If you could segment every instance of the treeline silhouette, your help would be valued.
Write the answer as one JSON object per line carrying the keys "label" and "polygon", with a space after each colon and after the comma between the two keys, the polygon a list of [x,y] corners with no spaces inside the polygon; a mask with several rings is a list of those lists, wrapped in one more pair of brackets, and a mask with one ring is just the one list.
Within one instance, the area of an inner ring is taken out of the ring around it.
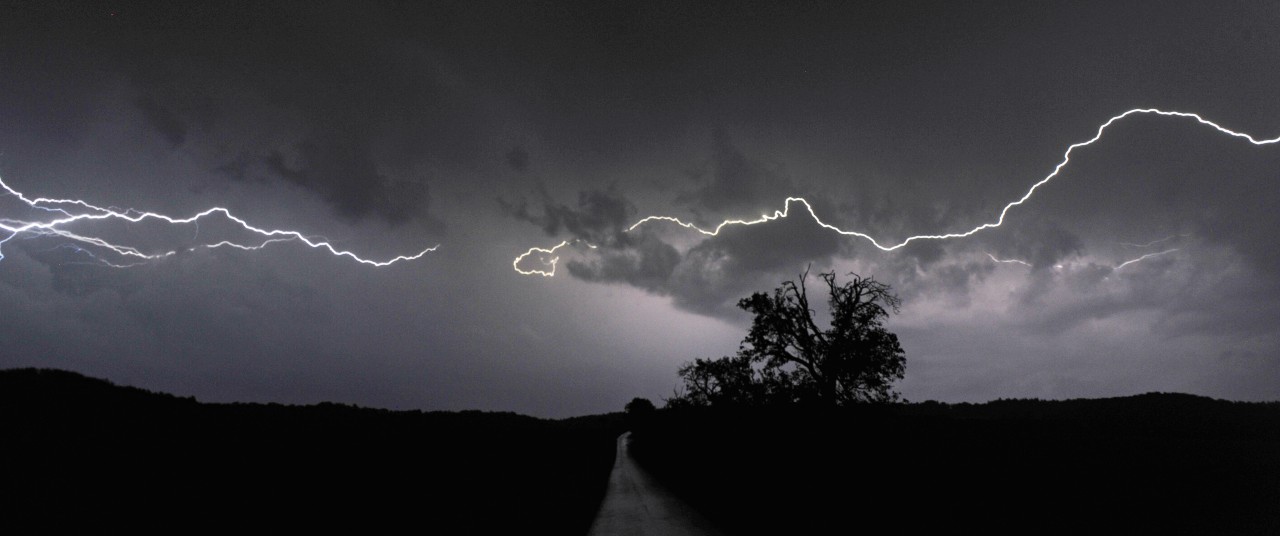
{"label": "treeline silhouette", "polygon": [[187,532],[215,530],[242,532],[389,532],[393,529],[440,534],[585,534],[603,496],[615,451],[615,439],[626,427],[620,414],[549,421],[510,413],[388,411],[328,403],[308,406],[268,404],[213,404],[125,387],[62,370],[0,370],[0,449],[4,450],[0,526],[23,527],[22,533]]}
{"label": "treeline silhouette", "polygon": [[1175,534],[1280,534],[1280,403],[1235,403],[1188,395],[1155,393],[1121,398],[1059,401],[1001,400],[983,404],[916,403],[831,407],[710,407],[670,408],[650,413],[635,426],[630,450],[642,466],[731,534],[976,533]]}

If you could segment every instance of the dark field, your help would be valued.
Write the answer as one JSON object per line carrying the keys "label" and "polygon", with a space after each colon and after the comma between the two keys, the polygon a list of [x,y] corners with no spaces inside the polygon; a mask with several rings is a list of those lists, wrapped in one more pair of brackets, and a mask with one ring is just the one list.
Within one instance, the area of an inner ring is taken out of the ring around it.
{"label": "dark field", "polygon": [[259,532],[324,530],[337,533],[390,532],[395,526],[425,534],[583,534],[588,530],[606,485],[622,420],[616,415],[552,421],[505,413],[394,412],[330,404],[295,406],[251,404],[211,404],[123,387],[65,372],[25,370],[0,371],[0,436],[3,440],[0,529],[33,526],[37,531],[58,533],[149,532],[184,533],[204,529]]}
{"label": "dark field", "polygon": [[37,532],[189,532],[193,530],[387,532],[399,527],[430,534],[585,534],[600,502],[613,459],[616,435],[633,428],[632,452],[651,472],[731,534],[843,534],[924,530],[928,533],[1280,534],[1280,403],[1248,404],[1169,394],[1077,401],[1000,401],[977,405],[916,404],[825,410],[810,408],[661,410],[643,417],[614,414],[553,421],[506,413],[397,412],[338,405],[211,404],[119,386],[63,371],[0,370],[1,530],[35,525]]}
{"label": "dark field", "polygon": [[901,532],[945,533],[1198,534],[1280,534],[1280,404],[1243,404],[1175,394],[1151,394],[1125,398],[1065,401],[1000,401],[979,405],[917,404],[832,411],[772,410],[697,410],[659,413],[633,434],[632,453],[643,465],[731,534],[837,534]]}

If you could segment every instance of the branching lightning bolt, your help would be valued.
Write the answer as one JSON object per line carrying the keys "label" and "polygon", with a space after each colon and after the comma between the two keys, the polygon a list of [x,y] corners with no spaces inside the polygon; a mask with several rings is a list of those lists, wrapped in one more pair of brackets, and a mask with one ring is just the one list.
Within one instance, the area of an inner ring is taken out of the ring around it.
{"label": "branching lightning bolt", "polygon": [[[789,216],[793,203],[799,203],[818,225],[841,235],[865,239],[878,249],[888,252],[899,249],[915,241],[926,240],[944,240],[965,238],[986,230],[1001,226],[1012,209],[1025,203],[1035,194],[1038,189],[1056,178],[1069,163],[1072,153],[1079,148],[1089,146],[1101,139],[1107,129],[1117,122],[1131,116],[1143,114],[1192,119],[1203,125],[1210,127],[1224,134],[1246,140],[1254,145],[1268,145],[1280,142],[1280,137],[1268,139],[1258,139],[1248,134],[1228,129],[1195,113],[1162,110],[1153,108],[1136,108],[1112,117],[1098,127],[1094,136],[1087,140],[1070,145],[1065,151],[1062,159],[1049,174],[1033,184],[1021,197],[1005,205],[996,219],[968,230],[941,234],[926,234],[907,237],[899,243],[886,245],[866,233],[842,229],[821,220],[806,199],[798,197],[785,198],[783,209],[751,220],[736,219],[724,221],[709,230],[675,217],[656,215],[644,217],[626,229],[628,233],[650,222],[669,222],[708,236],[716,236],[725,228],[731,226],[748,226],[766,223]],[[563,243],[549,250],[534,247],[517,259],[516,263],[531,253],[539,251],[549,253],[567,244]],[[516,270],[524,274],[554,275],[554,262],[550,272]]]}
{"label": "branching lightning bolt", "polygon": [[[0,248],[9,241],[21,235],[56,236],[78,243],[109,251],[121,257],[134,259],[138,262],[126,264],[113,263],[100,258],[83,248],[78,248],[104,265],[119,268],[131,267],[143,262],[157,260],[175,255],[184,250],[171,250],[150,254],[134,247],[113,243],[101,238],[70,231],[66,228],[76,222],[114,219],[137,223],[146,220],[157,220],[171,224],[198,224],[199,220],[218,214],[245,230],[263,237],[261,241],[245,244],[224,240],[219,242],[188,247],[185,251],[229,247],[248,251],[259,250],[271,244],[283,242],[300,242],[310,247],[327,251],[334,256],[345,257],[366,265],[382,267],[401,261],[415,260],[437,249],[438,244],[412,255],[402,255],[386,260],[374,260],[361,257],[350,251],[338,249],[326,240],[311,238],[297,231],[259,228],[234,215],[226,208],[214,207],[184,218],[176,218],[157,213],[110,207],[100,207],[78,199],[29,198],[0,179],[1,196],[12,196],[32,208],[59,215],[49,220],[29,221],[0,218],[0,231],[8,235],[0,239]],[[5,257],[0,249],[0,261]]]}

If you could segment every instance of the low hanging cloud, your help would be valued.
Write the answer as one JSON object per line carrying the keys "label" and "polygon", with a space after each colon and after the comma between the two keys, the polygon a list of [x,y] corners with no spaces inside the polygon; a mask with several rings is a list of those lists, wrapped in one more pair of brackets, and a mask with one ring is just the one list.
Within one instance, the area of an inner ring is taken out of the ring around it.
{"label": "low hanging cloud", "polygon": [[[614,188],[607,190],[589,190],[580,192],[575,206],[555,202],[545,191],[540,191],[540,208],[532,209],[527,199],[515,202],[499,198],[498,203],[502,210],[515,219],[537,225],[547,236],[563,238],[583,251],[583,257],[569,260],[565,266],[570,276],[593,282],[626,284],[658,294],[668,294],[669,278],[683,256],[677,249],[646,229],[626,231],[635,217],[635,205]],[[527,263],[550,264],[546,258],[525,257]],[[533,266],[534,270],[542,270],[545,266]]]}
{"label": "low hanging cloud", "polygon": [[567,265],[568,274],[586,281],[608,283],[622,283],[658,294],[671,294],[671,276],[682,261],[682,255],[675,247],[648,233],[622,235],[618,242],[597,252],[588,259],[573,259]]}
{"label": "low hanging cloud", "polygon": [[635,206],[613,187],[608,190],[589,190],[579,192],[576,206],[558,203],[544,190],[539,190],[540,206],[537,213],[531,210],[528,200],[513,202],[501,198],[497,200],[503,211],[516,219],[537,225],[549,236],[556,237],[566,233],[571,239],[587,241],[593,245],[608,244],[622,240],[621,235],[635,216]]}
{"label": "low hanging cloud", "polygon": [[[682,309],[713,316],[736,314],[732,306],[744,294],[758,289],[760,284],[776,284],[776,275],[798,273],[809,263],[827,264],[838,253],[845,238],[822,228],[804,211],[796,207],[791,216],[766,225],[726,227],[717,236],[705,237],[665,221],[652,221],[634,229],[629,229],[638,219],[636,207],[616,189],[580,191],[575,206],[557,202],[541,190],[537,209],[527,201],[515,202],[499,199],[500,206],[510,217],[539,226],[548,236],[588,245],[577,249],[565,265],[569,275],[589,282],[624,284],[673,299],[673,303]],[[777,169],[750,158],[733,145],[726,132],[714,132],[709,169],[692,178],[699,186],[676,197],[677,204],[686,205],[698,221],[715,222],[725,214],[737,217],[765,212],[762,207],[777,206],[795,186]]]}
{"label": "low hanging cloud", "polygon": [[[670,299],[680,309],[711,316],[734,317],[734,302],[752,292],[771,289],[812,265],[821,270],[846,266],[893,284],[910,305],[928,311],[979,311],[996,299],[1005,305],[997,312],[974,313],[969,322],[984,318],[1007,325],[1011,336],[1062,336],[1091,323],[1115,321],[1134,328],[1211,336],[1224,315],[1237,325],[1255,325],[1255,316],[1274,317],[1276,310],[1257,296],[1271,295],[1271,286],[1246,283],[1274,272],[1274,237],[1253,222],[1275,220],[1264,208],[1272,194],[1255,188],[1275,158],[1194,129],[1193,144],[1149,153],[1142,169],[1129,162],[1136,143],[1114,142],[1120,150],[1080,151],[1072,165],[1028,202],[1012,210],[1002,225],[962,239],[918,240],[891,252],[880,251],[861,238],[844,236],[816,224],[807,212],[794,207],[789,217],[758,225],[725,227],[717,236],[705,237],[656,220],[630,233],[619,232],[634,221],[630,208],[605,211],[607,194],[583,192],[575,209],[546,201],[541,217],[523,216],[551,235],[598,239],[598,250],[579,249],[567,262],[569,276],[593,282],[626,284]],[[726,133],[716,132],[706,172],[694,176],[696,187],[675,197],[702,227],[713,227],[724,218],[755,218],[763,206],[775,208],[795,187],[779,166],[763,165],[734,146]],[[894,216],[892,209],[902,203],[873,201],[874,193],[851,206],[874,213],[841,214],[833,201],[817,194],[809,199],[820,218],[846,229],[844,221],[880,222],[858,230],[880,237],[878,232],[922,228],[935,232],[958,232],[997,216],[953,207],[1001,207],[1001,203],[947,203]],[[1202,173],[1189,164],[1234,157],[1216,188],[1207,187]],[[1185,292],[1177,289],[1212,280],[1222,293]],[[1241,305],[1241,313],[1224,314],[1219,304],[1228,294]],[[1161,184],[1163,199],[1144,205],[1151,183]],[[1227,284],[1226,273],[1238,273],[1239,282]]]}

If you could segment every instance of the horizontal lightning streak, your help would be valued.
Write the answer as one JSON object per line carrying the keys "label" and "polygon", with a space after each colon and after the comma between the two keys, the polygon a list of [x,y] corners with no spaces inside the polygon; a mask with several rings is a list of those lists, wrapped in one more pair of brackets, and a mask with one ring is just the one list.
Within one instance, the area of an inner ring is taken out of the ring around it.
{"label": "horizontal lightning streak", "polygon": [[1119,264],[1115,269],[1119,270],[1129,265],[1155,257],[1179,251],[1179,249],[1176,248],[1168,250],[1146,254],[1134,259]]}
{"label": "horizontal lightning streak", "polygon": [[1030,267],[1033,265],[1023,260],[1013,259],[999,259],[989,253],[987,255],[993,262],[1000,263],[1008,263],[1019,264]]}
{"label": "horizontal lightning streak", "polygon": [[[1035,183],[1019,198],[1005,205],[994,221],[984,223],[966,231],[937,234],[929,234],[910,236],[896,244],[884,245],[866,233],[842,229],[821,220],[807,200],[799,197],[789,197],[785,199],[783,209],[752,220],[735,219],[726,220],[709,230],[671,216],[654,215],[642,218],[625,230],[629,232],[651,222],[669,222],[708,236],[716,236],[726,227],[739,225],[746,226],[761,224],[788,217],[793,203],[800,203],[818,225],[841,235],[865,239],[878,249],[888,252],[897,250],[917,240],[944,240],[965,238],[985,230],[1001,226],[1012,209],[1027,202],[1039,188],[1053,180],[1069,164],[1072,152],[1079,148],[1089,146],[1102,138],[1106,130],[1118,121],[1134,115],[1144,114],[1193,119],[1224,134],[1246,140],[1255,145],[1266,145],[1280,142],[1280,137],[1268,139],[1257,139],[1248,134],[1228,129],[1195,113],[1162,110],[1151,108],[1137,108],[1112,117],[1097,128],[1095,135],[1090,139],[1070,145],[1063,154],[1063,158],[1050,173]],[[533,252],[551,253],[567,244],[562,243],[552,249],[533,248],[516,259],[516,263]],[[521,270],[517,265],[516,270],[526,275],[535,273],[546,276],[554,275],[554,260],[550,272]]]}
{"label": "horizontal lightning streak", "polygon": [[1146,248],[1171,240],[1191,236],[1187,234],[1178,234],[1176,235],[1171,235],[1166,237],[1142,244],[1121,242],[1120,245],[1137,248]]}
{"label": "horizontal lightning streak", "polygon": [[[1129,265],[1143,261],[1152,258],[1175,252],[1180,251],[1179,247],[1163,251],[1146,254],[1134,259],[1128,260],[1113,267],[1112,269],[1117,271]],[[987,252],[987,256],[994,262],[999,263],[1014,263],[1023,265],[1029,267],[1034,267],[1031,263],[1022,260],[1014,259],[999,259]],[[1058,269],[1064,268],[1062,264],[1058,264],[1053,266]]]}
{"label": "horizontal lightning streak", "polygon": [[[0,179],[1,195],[10,195],[33,208],[63,215],[54,219],[30,222],[5,218],[0,220],[0,230],[9,234],[0,241],[0,246],[21,234],[52,235],[107,250],[123,257],[130,257],[145,261],[157,260],[175,255],[181,250],[174,250],[158,253],[145,253],[137,248],[112,243],[100,238],[80,234],[64,229],[70,224],[83,221],[115,219],[136,223],[146,220],[158,220],[171,224],[198,224],[199,220],[214,215],[219,215],[237,224],[244,230],[267,238],[256,244],[242,244],[225,240],[215,243],[188,247],[185,252],[203,248],[209,249],[228,247],[249,251],[259,250],[273,243],[298,241],[310,247],[325,250],[334,256],[347,257],[359,263],[377,267],[383,267],[401,261],[415,260],[437,249],[440,245],[432,246],[412,255],[403,255],[380,261],[361,257],[350,251],[338,249],[326,240],[313,239],[297,231],[259,228],[234,215],[224,207],[213,207],[185,218],[176,218],[157,213],[129,209],[103,208],[78,199],[29,198]],[[133,266],[137,264],[120,265],[101,260],[104,265],[121,268]],[[5,257],[0,250],[0,261]]]}

